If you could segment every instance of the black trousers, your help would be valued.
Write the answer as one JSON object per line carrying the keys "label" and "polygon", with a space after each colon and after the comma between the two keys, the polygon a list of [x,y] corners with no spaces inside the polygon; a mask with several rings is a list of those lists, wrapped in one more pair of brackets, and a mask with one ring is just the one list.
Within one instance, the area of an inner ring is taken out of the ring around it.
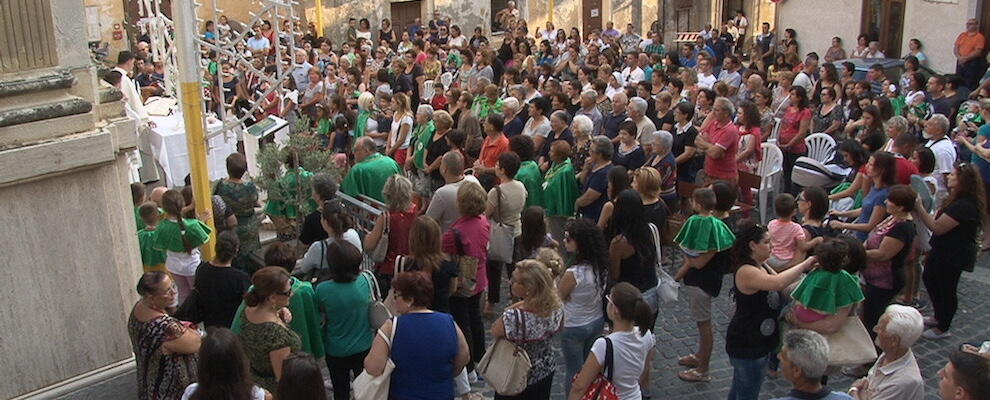
{"label": "black trousers", "polygon": [[494,304],[500,302],[501,286],[502,280],[501,275],[503,268],[503,266],[507,268],[507,277],[511,278],[511,274],[514,269],[514,265],[491,260],[487,260],[487,273],[488,280],[487,301]]}
{"label": "black trousers", "polygon": [[963,268],[959,266],[943,265],[936,267],[927,260],[922,277],[934,310],[934,317],[938,322],[937,328],[944,333],[948,331],[958,307],[958,285]]}
{"label": "black trousers", "polygon": [[876,334],[873,330],[886,308],[900,291],[900,288],[892,289],[883,289],[866,283],[864,295],[863,308],[863,324],[874,340],[876,338]]}
{"label": "black trousers", "polygon": [[782,165],[783,169],[783,187],[785,193],[789,193],[796,196],[798,194],[796,186],[792,184],[792,171],[796,161],[799,157],[806,156],[808,153],[794,153],[787,151],[782,151],[783,161]]}
{"label": "black trousers", "polygon": [[495,397],[496,400],[547,400],[550,398],[550,394],[553,378],[553,373],[547,377],[540,380],[533,384],[529,384],[524,391],[516,395],[508,396],[496,394]]}
{"label": "black trousers", "polygon": [[450,312],[464,336],[469,348],[471,356],[471,361],[468,366],[468,371],[473,371],[475,364],[480,361],[485,351],[485,333],[482,318],[480,304],[482,294],[480,293],[470,297],[451,296],[450,301]]}
{"label": "black trousers", "polygon": [[363,363],[370,350],[365,351],[342,357],[335,357],[327,355],[326,360],[333,389],[334,399],[349,399],[350,395],[352,376],[355,378],[363,371]]}
{"label": "black trousers", "polygon": [[966,86],[972,90],[979,86],[979,81],[987,68],[985,60],[983,57],[978,57],[968,61],[962,65],[957,64],[956,72],[964,81],[965,86]]}

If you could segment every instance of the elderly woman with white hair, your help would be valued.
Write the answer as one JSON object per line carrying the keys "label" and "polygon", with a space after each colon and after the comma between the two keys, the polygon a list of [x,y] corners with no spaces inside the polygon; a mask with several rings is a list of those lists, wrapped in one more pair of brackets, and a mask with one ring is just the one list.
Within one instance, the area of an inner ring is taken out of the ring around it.
{"label": "elderly woman with white hair", "polygon": [[578,115],[573,120],[571,124],[571,131],[574,136],[574,141],[570,158],[575,170],[580,171],[583,167],[585,162],[590,155],[590,151],[593,127],[593,122],[589,117],[582,115]]}
{"label": "elderly woman with white hair", "polygon": [[374,228],[365,236],[364,247],[365,252],[373,252],[382,240],[387,240],[387,250],[385,259],[374,266],[374,271],[384,294],[387,292],[395,272],[394,268],[396,257],[409,255],[409,232],[418,214],[417,208],[412,201],[413,187],[411,181],[398,173],[389,177],[382,190],[387,210],[377,217]]}
{"label": "elderly woman with white hair", "polygon": [[781,350],[779,356],[784,377],[793,384],[793,388],[787,395],[775,400],[791,400],[808,399],[831,400],[846,400],[853,399],[847,394],[830,390],[822,384],[822,378],[826,373],[828,362],[829,345],[824,337],[818,333],[810,330],[795,329],[790,331],[784,336]]}
{"label": "elderly woman with white hair", "polygon": [[918,364],[911,347],[921,337],[924,327],[923,318],[919,311],[912,307],[894,304],[887,307],[885,312],[874,330],[877,334],[876,343],[883,352],[865,378],[855,381],[848,392],[856,399],[891,399],[920,400],[924,398],[925,385]]}
{"label": "elderly woman with white hair", "polygon": [[673,136],[669,131],[663,130],[659,130],[642,136],[641,143],[647,154],[647,159],[643,166],[656,169],[660,174],[660,180],[661,184],[660,195],[670,210],[676,210],[677,201],[676,184],[676,175],[677,169],[676,158],[671,151],[673,142]]}
{"label": "elderly woman with white hair", "polygon": [[520,101],[514,97],[508,97],[502,101],[504,122],[503,132],[510,138],[521,134],[524,128],[525,123],[525,119],[520,116]]}
{"label": "elderly woman with white hair", "polygon": [[415,192],[424,197],[429,197],[432,187],[432,183],[428,172],[425,171],[426,166],[425,159],[427,148],[433,140],[433,136],[436,131],[436,127],[433,118],[434,110],[432,106],[425,104],[418,106],[415,116],[415,126],[413,130],[410,146],[413,150],[412,157],[407,158],[404,167],[405,171],[411,171],[413,176],[413,183]]}
{"label": "elderly woman with white hair", "polygon": [[629,118],[635,123],[637,128],[636,135],[637,139],[641,138],[644,134],[656,131],[657,129],[655,125],[650,118],[646,117],[648,107],[648,103],[645,99],[638,97],[634,97],[629,100],[628,111]]}
{"label": "elderly woman with white hair", "polygon": [[[907,133],[909,128],[909,122],[905,117],[897,115],[891,118],[885,124],[888,140],[880,150],[893,153],[893,147],[895,138],[902,134]],[[903,156],[909,157],[912,155],[908,154]]]}
{"label": "elderly woman with white hair", "polygon": [[549,158],[550,148],[553,142],[559,140],[564,140],[571,144],[575,142],[574,137],[569,127],[572,121],[571,115],[565,111],[559,110],[552,113],[550,119],[551,129],[538,154],[539,163],[542,171],[546,171],[550,166],[550,160]]}

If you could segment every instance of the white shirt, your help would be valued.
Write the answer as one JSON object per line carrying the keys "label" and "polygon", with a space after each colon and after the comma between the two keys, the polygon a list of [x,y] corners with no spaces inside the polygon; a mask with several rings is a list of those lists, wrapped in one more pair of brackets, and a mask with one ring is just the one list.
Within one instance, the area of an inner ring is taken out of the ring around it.
{"label": "white shirt", "polygon": [[305,92],[310,86],[309,72],[313,67],[307,60],[292,70],[291,75],[296,85],[297,90]]}
{"label": "white shirt", "polygon": [[406,115],[397,122],[393,122],[391,126],[391,133],[388,138],[389,147],[395,145],[399,138],[399,130],[402,125],[408,125],[409,129],[403,142],[398,148],[401,149],[405,149],[409,147],[410,140],[413,134],[412,131],[413,120],[411,116]]}
{"label": "white shirt", "polygon": [[[326,248],[331,244],[335,242],[335,237],[313,242],[307,250],[302,259],[298,260],[296,266],[293,271],[294,274],[304,274],[316,269],[325,268],[329,268],[329,263],[326,257]],[[340,237],[346,242],[354,246],[359,250],[363,249],[359,234],[353,229],[349,229]]]}
{"label": "white shirt", "polygon": [[602,300],[603,286],[599,283],[593,268],[587,264],[578,264],[567,268],[566,272],[574,275],[576,285],[571,292],[569,298],[564,301],[564,327],[578,327],[587,325],[603,318],[602,307]]}
{"label": "white shirt", "polygon": [[947,193],[948,191],[946,180],[946,175],[952,172],[955,161],[957,156],[955,147],[947,137],[936,140],[929,140],[924,146],[931,149],[935,157],[935,169],[933,173],[937,180],[939,193]]}
{"label": "white shirt", "polygon": [[703,72],[698,72],[697,75],[698,83],[697,85],[699,88],[710,89],[717,83],[717,77],[709,72],[707,75]]}
{"label": "white shirt", "polygon": [[[638,328],[634,328],[632,332],[615,332],[607,336],[613,343],[613,383],[616,388],[618,397],[622,400],[640,400],[642,396],[639,384],[639,379],[645,365],[647,356],[655,345],[656,341],[655,336],[650,332],[640,336]],[[591,350],[600,365],[604,366],[607,346],[604,338],[598,338],[594,343]]]}
{"label": "white shirt", "polygon": [[468,43],[468,39],[463,35],[458,36],[450,38],[448,41],[448,45],[453,48],[459,48],[463,47]]}
{"label": "white shirt", "polygon": [[[251,388],[251,400],[265,400],[265,391],[256,385]],[[199,383],[191,383],[185,390],[180,400],[188,400],[195,393]]]}
{"label": "white shirt", "polygon": [[799,86],[805,88],[806,92],[810,94],[815,84],[813,77],[802,71],[795,78],[793,82],[793,86]]}
{"label": "white shirt", "polygon": [[145,110],[142,98],[133,80],[127,75],[127,71],[119,67],[116,67],[112,70],[119,72],[121,75],[120,88],[126,105],[139,119],[146,120],[148,117],[147,111]]}
{"label": "white shirt", "polygon": [[871,59],[874,58],[886,58],[885,54],[882,51],[870,52],[867,49],[867,53],[865,54],[865,58]]}
{"label": "white shirt", "polygon": [[464,179],[457,182],[445,184],[435,192],[426,211],[425,215],[429,216],[435,220],[441,225],[442,231],[446,231],[457,219],[461,217],[456,205],[457,192],[463,183],[470,181],[480,184],[476,177],[472,175],[465,175]]}
{"label": "white shirt", "polygon": [[540,123],[536,123],[532,117],[526,121],[522,134],[532,137],[540,136],[546,138],[550,134],[551,128],[548,118],[542,118]]}
{"label": "white shirt", "polygon": [[638,66],[634,69],[627,67],[622,71],[622,76],[627,85],[633,85],[645,79],[645,72]]}
{"label": "white shirt", "polygon": [[877,362],[870,370],[867,377],[869,398],[873,400],[920,400],[924,398],[925,385],[916,360],[912,352],[909,348],[907,353],[900,358],[880,367],[885,358],[887,353],[881,354]]}

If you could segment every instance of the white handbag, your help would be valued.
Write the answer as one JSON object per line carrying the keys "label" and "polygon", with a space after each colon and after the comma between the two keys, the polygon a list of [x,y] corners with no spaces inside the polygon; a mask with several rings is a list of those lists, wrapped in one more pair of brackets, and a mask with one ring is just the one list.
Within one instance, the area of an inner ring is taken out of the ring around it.
{"label": "white handbag", "polygon": [[495,189],[498,200],[496,213],[498,216],[499,221],[492,221],[490,231],[490,236],[488,254],[488,259],[494,261],[506,263],[512,262],[514,239],[512,227],[501,222],[502,217],[501,204],[501,198],[502,196],[500,187],[497,185]]}
{"label": "white handbag", "polygon": [[660,238],[658,228],[650,222],[649,226],[653,236],[653,240],[656,251],[656,260],[658,267],[658,283],[656,288],[658,296],[661,302],[665,303],[676,302],[678,298],[678,292],[680,284],[671,277],[662,267]]}
{"label": "white handbag", "polygon": [[371,328],[377,330],[387,321],[392,318],[393,315],[391,311],[386,305],[383,300],[378,282],[376,278],[372,272],[368,270],[364,270],[361,274],[368,280],[370,288],[370,300],[368,313],[369,315],[369,321]]}
{"label": "white handbag", "polygon": [[376,246],[373,250],[370,256],[371,260],[376,263],[380,263],[386,259],[388,251],[390,224],[390,218],[387,211],[383,213],[384,215],[384,225],[382,233]]}
{"label": "white handbag", "polygon": [[875,361],[878,357],[874,343],[859,316],[850,315],[839,331],[825,336],[829,345],[828,364],[832,366],[846,366],[859,365]]}
{"label": "white handbag", "polygon": [[[385,367],[382,374],[376,377],[371,375],[365,370],[353,381],[352,386],[355,400],[388,400],[390,388],[390,379],[395,366],[390,357],[386,361]],[[394,337],[397,327],[398,318],[393,319],[392,331],[388,338],[380,329],[376,333],[385,340],[389,347],[391,354],[392,341]]]}
{"label": "white handbag", "polygon": [[[532,364],[527,352],[522,348],[505,338],[498,338],[486,351],[484,355],[477,365],[476,370],[493,388],[500,395],[512,396],[522,392],[527,387],[529,374]],[[525,338],[525,318],[520,318],[519,313],[515,313],[522,325]]]}

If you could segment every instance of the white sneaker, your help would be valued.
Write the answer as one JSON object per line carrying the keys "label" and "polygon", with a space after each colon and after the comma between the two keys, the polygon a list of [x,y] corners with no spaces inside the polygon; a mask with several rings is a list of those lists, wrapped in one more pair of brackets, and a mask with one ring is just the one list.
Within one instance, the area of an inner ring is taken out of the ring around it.
{"label": "white sneaker", "polygon": [[938,333],[935,328],[930,328],[932,329],[925,330],[922,335],[925,339],[934,340],[938,340],[946,338],[951,336],[951,333],[947,332]]}
{"label": "white sneaker", "polygon": [[471,384],[473,384],[477,382],[478,380],[478,376],[476,372],[477,371],[472,371],[468,373],[468,382]]}

